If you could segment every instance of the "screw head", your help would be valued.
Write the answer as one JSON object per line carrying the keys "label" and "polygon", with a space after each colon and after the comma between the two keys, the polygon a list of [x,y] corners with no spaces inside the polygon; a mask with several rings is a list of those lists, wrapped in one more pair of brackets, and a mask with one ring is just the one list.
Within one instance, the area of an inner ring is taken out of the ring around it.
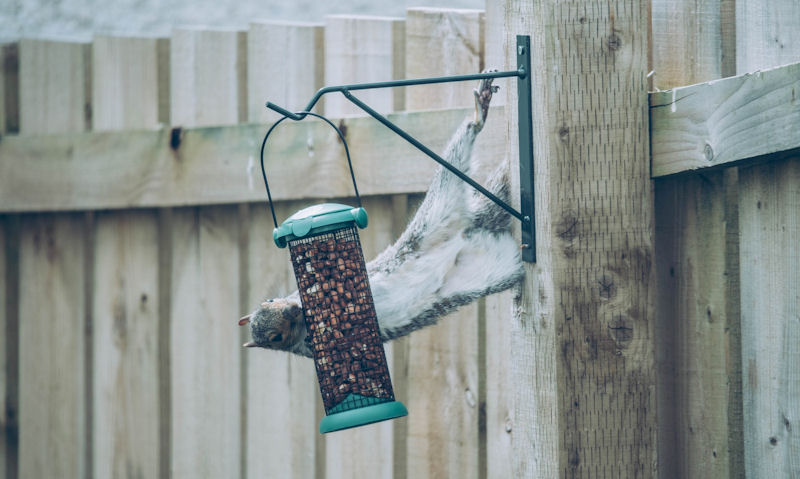
{"label": "screw head", "polygon": [[523,219],[523,221],[528,222],[530,221],[530,217],[528,216],[524,216]]}

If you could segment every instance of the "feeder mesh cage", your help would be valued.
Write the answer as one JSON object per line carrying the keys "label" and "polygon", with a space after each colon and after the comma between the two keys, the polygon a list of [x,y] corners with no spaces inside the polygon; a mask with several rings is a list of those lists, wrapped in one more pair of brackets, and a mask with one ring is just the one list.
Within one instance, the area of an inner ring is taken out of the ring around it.
{"label": "feeder mesh cage", "polygon": [[300,294],[308,334],[306,340],[312,352],[326,415],[382,403],[395,401],[383,345],[379,333],[378,323],[359,237],[355,225],[343,228],[289,241],[290,254]]}

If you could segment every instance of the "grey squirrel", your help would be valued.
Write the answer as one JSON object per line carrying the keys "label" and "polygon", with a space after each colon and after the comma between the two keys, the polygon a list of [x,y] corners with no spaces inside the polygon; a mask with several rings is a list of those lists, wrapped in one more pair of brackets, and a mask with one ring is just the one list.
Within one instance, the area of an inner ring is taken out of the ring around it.
{"label": "grey squirrel", "polygon": [[[386,341],[400,337],[437,322],[439,318],[482,297],[511,288],[521,279],[523,272],[519,246],[510,232],[510,215],[500,207],[476,192],[467,184],[440,166],[420,207],[399,239],[366,265],[382,338]],[[297,290],[286,297],[264,301],[255,311],[239,320],[239,325],[249,324],[252,339],[243,346],[284,350],[311,358],[311,353],[306,343],[306,330],[299,296]],[[484,126],[493,92],[498,88],[488,79],[482,81],[474,91],[475,117],[464,121],[450,140],[444,159],[462,171],[477,169],[471,162],[475,138]],[[486,188],[501,198],[507,199],[509,193],[508,164],[502,164],[489,178]]]}

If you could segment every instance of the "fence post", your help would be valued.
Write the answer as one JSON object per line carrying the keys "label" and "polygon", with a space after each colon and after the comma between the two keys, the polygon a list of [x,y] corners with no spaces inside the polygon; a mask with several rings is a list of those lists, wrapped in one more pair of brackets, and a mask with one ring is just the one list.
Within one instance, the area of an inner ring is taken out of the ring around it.
{"label": "fence post", "polygon": [[[506,0],[507,61],[516,64],[515,34],[531,34],[532,61],[537,247],[538,263],[526,265],[527,274],[517,305],[512,345],[515,404],[513,429],[514,473],[520,477],[652,477],[657,476],[654,341],[653,204],[649,169],[647,83],[649,44],[649,2],[634,0],[563,2],[552,0]],[[517,130],[516,108],[508,108],[509,131]],[[516,104],[516,91],[511,90],[507,104]],[[516,158],[517,146],[511,142],[510,156]]]}
{"label": "fence post", "polygon": [[[800,253],[797,248],[800,229],[800,157],[739,169],[739,193],[741,244],[741,301],[745,468],[748,478],[792,477],[800,474],[800,399],[800,300],[797,295],[800,282]],[[736,2],[736,69],[739,74],[772,67],[800,60],[800,6],[795,0],[743,0]]]}

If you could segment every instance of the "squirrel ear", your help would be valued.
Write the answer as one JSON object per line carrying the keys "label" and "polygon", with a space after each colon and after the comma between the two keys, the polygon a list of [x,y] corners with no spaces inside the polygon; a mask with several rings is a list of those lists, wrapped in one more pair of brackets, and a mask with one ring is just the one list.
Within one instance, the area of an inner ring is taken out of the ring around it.
{"label": "squirrel ear", "polygon": [[287,312],[290,316],[295,317],[301,316],[302,312],[301,306],[295,303],[291,303],[289,307],[287,311]]}

